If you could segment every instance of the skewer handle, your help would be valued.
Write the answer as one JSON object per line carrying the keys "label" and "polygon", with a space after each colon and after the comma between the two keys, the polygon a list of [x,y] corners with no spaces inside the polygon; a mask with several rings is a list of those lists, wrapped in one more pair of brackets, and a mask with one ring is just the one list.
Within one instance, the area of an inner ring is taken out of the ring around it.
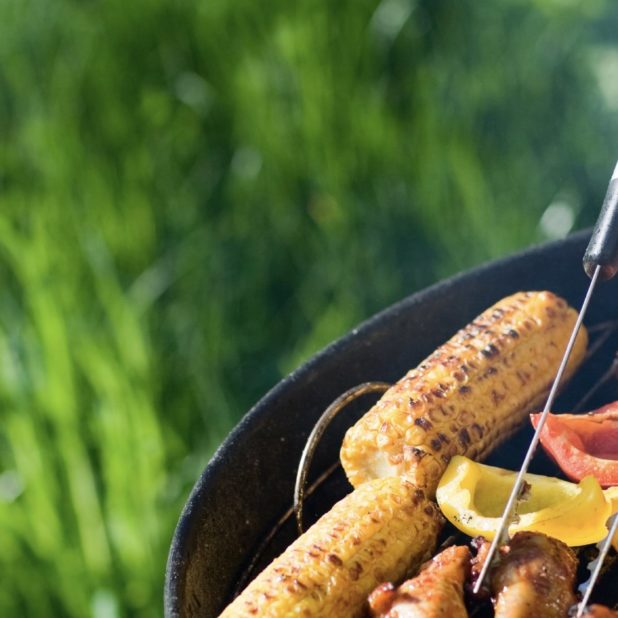
{"label": "skewer handle", "polygon": [[583,260],[584,269],[591,278],[596,267],[601,266],[599,278],[605,280],[612,278],[618,271],[618,163],[610,181],[601,212],[595,226]]}

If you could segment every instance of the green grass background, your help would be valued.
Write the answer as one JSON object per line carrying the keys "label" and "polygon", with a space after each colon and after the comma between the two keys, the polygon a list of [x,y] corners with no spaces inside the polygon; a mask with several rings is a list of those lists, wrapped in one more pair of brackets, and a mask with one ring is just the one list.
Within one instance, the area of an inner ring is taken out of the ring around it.
{"label": "green grass background", "polygon": [[318,349],[386,305],[449,274],[549,237],[593,223],[618,152],[618,6],[609,0],[357,0],[353,1],[1,0],[0,5],[0,616],[158,616],[161,612],[164,564],[173,528],[193,482],[229,429],[261,394]]}

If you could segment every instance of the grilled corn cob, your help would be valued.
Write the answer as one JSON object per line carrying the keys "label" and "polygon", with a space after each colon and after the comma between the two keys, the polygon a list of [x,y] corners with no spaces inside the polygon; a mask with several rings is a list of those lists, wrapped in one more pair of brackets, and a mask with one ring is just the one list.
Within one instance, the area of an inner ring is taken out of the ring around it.
{"label": "grilled corn cob", "polygon": [[[405,474],[432,497],[440,477],[451,457],[457,453],[480,460],[513,433],[527,417],[528,413],[544,404],[578,314],[564,300],[549,292],[538,292],[521,292],[503,299],[482,314],[387,391],[378,403],[347,432],[341,451],[342,464],[352,485],[358,486],[370,479]],[[584,358],[588,334],[581,328],[565,374],[566,381]]]}
{"label": "grilled corn cob", "polygon": [[431,555],[443,520],[436,505],[425,497],[424,492],[403,479],[394,477],[366,483],[339,502],[268,567],[225,610],[220,618],[241,618],[297,616],[301,617],[353,617],[361,615],[369,593],[381,582],[399,580]]}

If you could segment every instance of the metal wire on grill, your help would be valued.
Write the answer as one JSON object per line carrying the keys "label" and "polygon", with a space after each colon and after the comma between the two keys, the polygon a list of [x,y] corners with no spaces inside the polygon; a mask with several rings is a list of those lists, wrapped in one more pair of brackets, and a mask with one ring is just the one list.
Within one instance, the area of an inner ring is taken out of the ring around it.
{"label": "metal wire on grill", "polygon": [[303,506],[306,481],[310,465],[320,440],[329,425],[338,413],[354,400],[368,393],[385,392],[391,385],[384,382],[366,382],[350,389],[341,395],[332,403],[326,409],[320,417],[310,434],[302,453],[298,468],[293,497],[293,507],[296,517],[298,533],[303,534]]}

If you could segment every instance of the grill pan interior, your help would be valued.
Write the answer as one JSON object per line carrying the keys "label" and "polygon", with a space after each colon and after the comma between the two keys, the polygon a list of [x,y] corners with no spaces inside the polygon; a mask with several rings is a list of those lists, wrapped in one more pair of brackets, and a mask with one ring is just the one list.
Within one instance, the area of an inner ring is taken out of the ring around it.
{"label": "grill pan interior", "polygon": [[[564,297],[572,306],[579,308],[589,281],[580,265],[590,232],[581,232],[564,240],[537,247],[472,270],[416,293],[378,314],[341,339],[332,344],[272,389],[243,419],[223,443],[197,481],[178,522],[168,558],[164,600],[166,617],[217,616],[243,581],[255,574],[295,538],[295,522],[289,517],[267,543],[263,542],[291,505],[295,475],[302,448],[319,415],[337,396],[358,383],[374,380],[394,382],[488,306],[507,295],[520,290],[549,289]],[[351,404],[335,421],[320,444],[312,465],[310,482],[336,462],[343,433],[377,398],[369,395]],[[615,332],[594,356],[588,360],[556,404],[556,411],[568,411],[611,364],[618,346],[618,336]],[[309,524],[351,489],[339,467],[307,500],[305,518]],[[618,319],[618,278],[598,285],[585,322],[589,326]],[[487,463],[517,470],[532,433],[527,427],[492,454]],[[600,389],[590,403],[590,408],[618,398],[618,380]],[[594,596],[594,601],[616,604],[618,595],[605,577]],[[557,467],[539,450],[530,472],[557,475]],[[248,570],[258,552],[256,563]],[[579,581],[586,577],[583,569]]]}

